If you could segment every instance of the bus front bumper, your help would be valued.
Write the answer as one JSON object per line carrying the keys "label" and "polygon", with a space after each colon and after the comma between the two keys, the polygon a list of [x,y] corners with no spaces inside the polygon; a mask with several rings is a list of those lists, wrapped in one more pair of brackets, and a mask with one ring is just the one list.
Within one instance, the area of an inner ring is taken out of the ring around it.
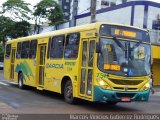
{"label": "bus front bumper", "polygon": [[126,92],[127,91],[121,91],[109,90],[105,90],[98,86],[95,86],[94,89],[94,101],[100,101],[98,102],[104,101],[108,101],[121,102],[125,102],[121,100],[123,99],[121,98],[130,98],[130,101],[127,102],[134,101],[148,101],[150,92],[150,89],[149,89],[145,91],[134,92],[130,91]]}

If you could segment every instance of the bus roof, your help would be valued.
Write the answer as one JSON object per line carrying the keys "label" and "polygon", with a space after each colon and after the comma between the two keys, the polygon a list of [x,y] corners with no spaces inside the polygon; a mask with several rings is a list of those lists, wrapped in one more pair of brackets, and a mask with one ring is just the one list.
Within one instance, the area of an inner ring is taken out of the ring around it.
{"label": "bus roof", "polygon": [[147,30],[132,26],[120,24],[111,23],[103,22],[97,22],[95,23],[88,24],[72,27],[63,29],[54,31],[52,31],[45,33],[38,34],[25,37],[18,38],[16,39],[8,40],[7,43],[9,43],[21,41],[37,39],[42,38],[49,37],[54,35],[56,35],[54,36],[59,35],[63,33],[66,34],[64,33],[69,33],[76,32],[85,31],[97,28],[98,27],[103,24],[112,25],[123,26],[137,29],[145,31],[147,31]]}

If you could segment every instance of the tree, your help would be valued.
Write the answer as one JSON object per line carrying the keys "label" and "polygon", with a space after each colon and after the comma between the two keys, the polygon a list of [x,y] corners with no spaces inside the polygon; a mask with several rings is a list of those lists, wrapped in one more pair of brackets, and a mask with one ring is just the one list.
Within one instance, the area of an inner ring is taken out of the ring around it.
{"label": "tree", "polygon": [[28,34],[30,30],[30,23],[26,21],[22,21],[18,22],[14,22],[12,31],[11,32],[10,37],[13,38],[23,37],[28,36]]}
{"label": "tree", "polygon": [[13,26],[14,22],[9,18],[4,16],[0,16],[0,43],[2,40],[3,44],[4,47],[6,40],[7,35],[8,36],[11,36],[11,31],[13,28]]}
{"label": "tree", "polygon": [[12,38],[22,37],[27,36],[30,29],[30,23],[26,22],[28,21],[23,21],[17,22],[13,21],[9,18],[8,17],[0,16],[0,41],[4,42],[3,43],[3,47],[5,43],[7,37]]}
{"label": "tree", "polygon": [[[29,32],[30,28],[30,23],[26,21],[30,19],[29,14],[31,15],[32,14],[31,11],[28,6],[31,4],[26,3],[22,0],[9,0],[3,4],[1,8],[2,8],[0,19],[0,41],[3,41],[3,47],[7,38],[14,38],[27,36]],[[8,17],[4,16],[6,15],[10,17]],[[6,13],[10,13],[11,14],[6,14]]]}
{"label": "tree", "polygon": [[0,43],[0,62],[3,62],[4,58],[4,49]]}
{"label": "tree", "polygon": [[[42,24],[44,20],[48,20],[50,25],[55,25],[55,26],[63,22],[63,13],[60,7],[56,1],[52,0],[44,0],[40,1],[35,7],[34,5],[35,10],[33,14],[36,18],[36,25],[41,24]],[[56,28],[57,30],[57,27]]]}
{"label": "tree", "polygon": [[6,2],[2,5],[3,13],[8,13],[11,15],[9,16],[12,20],[16,21],[14,20],[21,21],[25,21],[30,19],[29,15],[31,12],[31,11],[28,6],[31,4],[27,3],[26,3],[22,0],[7,0],[7,2]]}

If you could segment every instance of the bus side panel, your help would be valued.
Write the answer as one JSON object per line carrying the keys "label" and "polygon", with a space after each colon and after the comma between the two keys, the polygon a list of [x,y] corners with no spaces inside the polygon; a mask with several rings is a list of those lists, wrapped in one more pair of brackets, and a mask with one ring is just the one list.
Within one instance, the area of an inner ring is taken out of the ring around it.
{"label": "bus side panel", "polygon": [[46,63],[46,69],[45,67],[46,74],[44,83],[45,85],[45,89],[56,92],[61,93],[61,83],[64,76],[68,76],[71,80],[74,87],[73,88],[77,87],[76,86],[77,81],[78,73],[77,68],[78,70],[77,63],[75,60],[54,60],[50,59],[52,60],[47,60]]}
{"label": "bus side panel", "polygon": [[18,60],[18,58],[15,62],[15,73],[16,71],[15,78],[15,82],[18,82],[18,73],[21,72],[23,73],[23,81],[25,82],[22,82],[26,85],[33,86],[35,86],[36,77],[35,75],[36,71],[36,67],[35,60],[33,59],[24,59]]}

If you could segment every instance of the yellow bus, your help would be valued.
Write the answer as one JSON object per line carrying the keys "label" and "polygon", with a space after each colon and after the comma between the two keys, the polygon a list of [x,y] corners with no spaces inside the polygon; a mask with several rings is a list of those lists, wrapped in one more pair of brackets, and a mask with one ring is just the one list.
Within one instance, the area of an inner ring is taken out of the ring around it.
{"label": "yellow bus", "polygon": [[56,92],[64,95],[65,102],[72,103],[78,98],[90,101],[105,102],[109,104],[115,104],[118,102],[143,101],[148,101],[150,91],[151,57],[151,47],[149,35],[147,31],[139,28],[129,26],[99,22],[96,23],[88,24],[42,34],[25,37],[7,41],[5,53],[4,70],[4,75],[7,80],[18,83],[19,88],[24,88],[25,85],[35,87],[39,90],[46,90]]}

